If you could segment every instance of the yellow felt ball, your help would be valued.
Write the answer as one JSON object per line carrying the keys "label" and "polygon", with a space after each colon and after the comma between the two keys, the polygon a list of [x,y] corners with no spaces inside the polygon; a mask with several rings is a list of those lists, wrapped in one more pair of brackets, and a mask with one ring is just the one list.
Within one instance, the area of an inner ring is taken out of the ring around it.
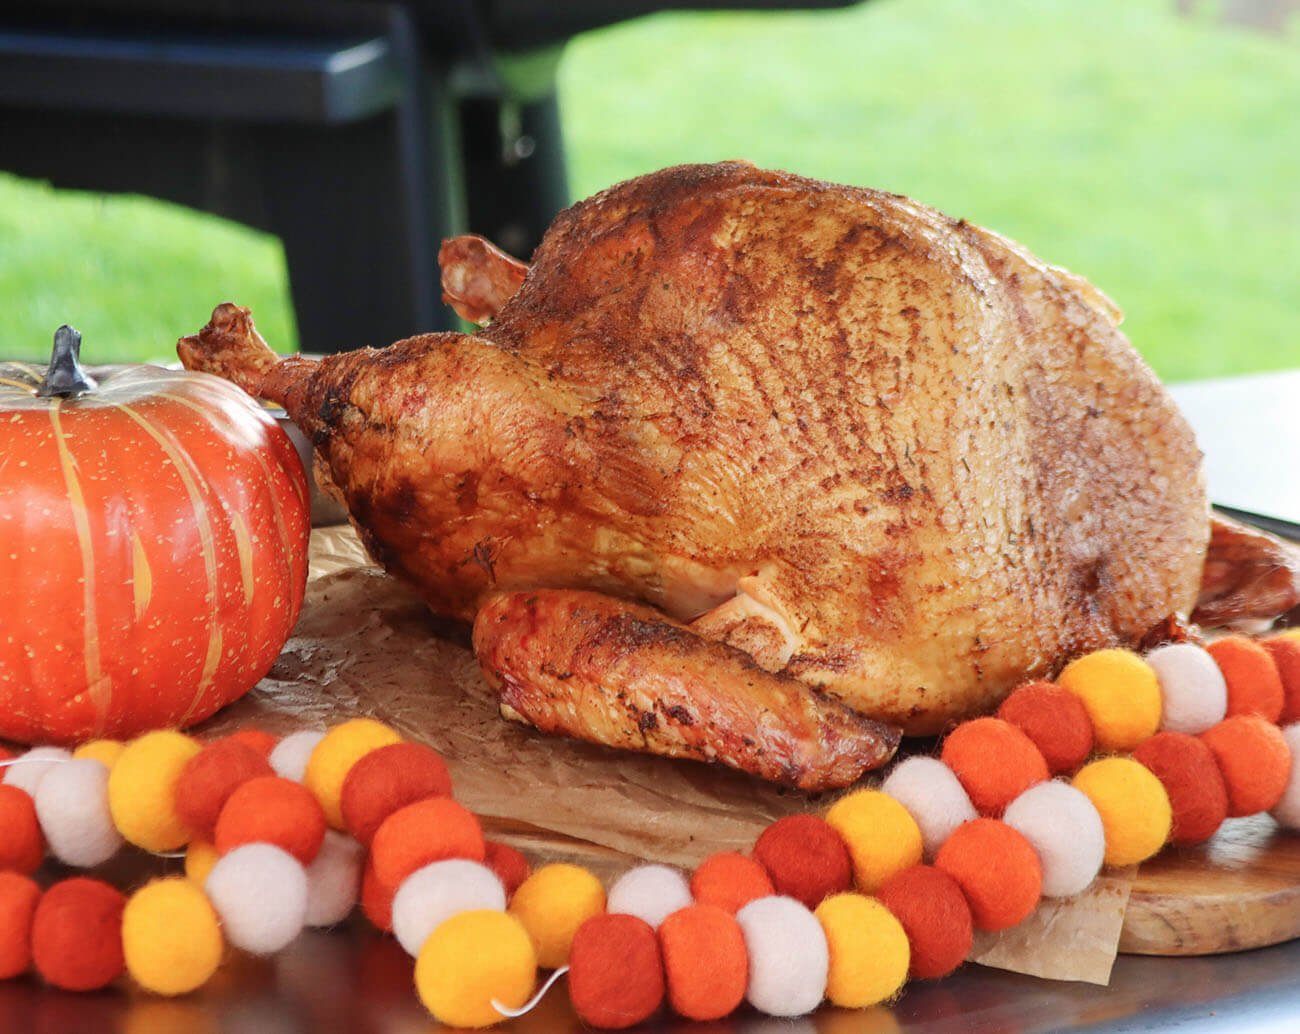
{"label": "yellow felt ball", "polygon": [[125,748],[125,744],[117,740],[105,739],[99,739],[84,744],[74,750],[73,758],[77,760],[85,759],[96,760],[103,764],[111,771],[121,754]]}
{"label": "yellow felt ball", "polygon": [[553,863],[537,869],[517,888],[509,904],[509,911],[520,920],[532,938],[539,964],[545,968],[557,968],[567,963],[573,938],[579,926],[587,919],[604,911],[606,903],[606,894],[600,881],[590,872],[579,866],[562,863]]}
{"label": "yellow felt ball", "polygon": [[860,790],[849,794],[835,803],[826,814],[825,821],[839,833],[848,848],[853,867],[855,886],[864,893],[872,893],[897,872],[922,861],[922,837],[918,825],[904,806],[884,792],[873,790]]}
{"label": "yellow felt ball", "polygon": [[111,770],[108,782],[108,797],[111,816],[118,830],[127,841],[148,851],[157,852],[173,851],[187,843],[193,834],[177,814],[174,803],[176,785],[187,762],[200,751],[201,745],[195,740],[176,731],[161,730],[148,733],[126,745]]}
{"label": "yellow felt ball", "polygon": [[177,876],[154,879],[132,895],[123,911],[121,933],[126,968],[134,980],[144,989],[163,995],[185,994],[203,985],[219,967],[223,952],[223,942],[217,915],[204,893],[186,878]]}
{"label": "yellow felt ball", "polygon": [[1074,776],[1073,785],[1088,797],[1101,816],[1106,844],[1104,858],[1105,864],[1118,866],[1138,863],[1156,854],[1166,842],[1171,829],[1172,811],[1168,795],[1158,778],[1142,764],[1131,759],[1114,757],[1098,760],[1087,765]]}
{"label": "yellow felt ball", "polygon": [[306,767],[302,782],[319,800],[328,821],[335,829],[343,830],[345,825],[341,811],[340,801],[343,784],[353,765],[368,753],[378,748],[402,742],[402,737],[395,730],[376,720],[356,717],[330,729],[311,752]]}
{"label": "yellow felt ball", "polygon": [[452,1027],[481,1028],[506,1018],[491,1005],[494,1000],[511,1009],[519,1008],[531,997],[536,977],[537,961],[530,935],[519,920],[499,910],[477,910],[458,913],[438,925],[420,950],[414,972],[415,985],[421,1001],[437,1020]]}
{"label": "yellow felt ball", "polygon": [[220,854],[212,843],[202,840],[194,840],[189,843],[186,851],[184,863],[186,878],[199,887],[203,889],[210,871],[220,858]]}
{"label": "yellow felt ball", "polygon": [[910,948],[907,936],[901,924],[878,899],[854,893],[842,893],[823,899],[814,912],[825,934],[829,951],[829,963],[826,997],[832,1004],[845,1008],[863,1008],[888,1000],[897,994],[907,979],[910,963]]}
{"label": "yellow felt ball", "polygon": [[1162,698],[1156,673],[1142,658],[1127,650],[1107,649],[1088,654],[1070,663],[1059,675],[1057,682],[1080,699],[1093,724],[1097,748],[1102,751],[1129,751],[1157,732],[1162,714]]}

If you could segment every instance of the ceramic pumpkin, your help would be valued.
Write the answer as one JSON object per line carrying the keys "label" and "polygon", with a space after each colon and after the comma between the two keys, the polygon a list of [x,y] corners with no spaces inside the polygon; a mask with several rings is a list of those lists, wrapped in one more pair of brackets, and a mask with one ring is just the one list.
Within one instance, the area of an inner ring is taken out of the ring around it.
{"label": "ceramic pumpkin", "polygon": [[290,441],[272,418],[239,389],[216,377],[138,364],[81,369],[77,360],[81,337],[65,326],[57,334],[51,367],[0,362],[0,737],[26,742],[70,742],[198,722],[250,689],[272,665],[297,619],[305,590],[310,519],[306,474]]}

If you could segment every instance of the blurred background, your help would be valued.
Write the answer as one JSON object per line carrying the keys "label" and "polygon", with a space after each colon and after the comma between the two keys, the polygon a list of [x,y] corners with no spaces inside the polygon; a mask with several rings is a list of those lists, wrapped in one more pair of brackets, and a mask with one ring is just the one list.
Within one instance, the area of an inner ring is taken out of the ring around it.
{"label": "blurred background", "polygon": [[[869,0],[855,5],[803,11],[661,12],[578,33],[541,54],[542,77],[554,75],[567,179],[551,186],[573,201],[627,177],[673,163],[737,157],[819,178],[901,192],[1019,240],[1043,258],[1088,277],[1126,311],[1125,331],[1162,377],[1174,381],[1300,365],[1300,3],[1280,0]],[[229,299],[250,307],[273,348],[318,351],[388,342],[344,339],[294,312],[284,245],[271,233],[138,194],[101,194],[53,188],[44,176],[21,175],[24,134],[0,131],[0,304],[5,316],[0,356],[44,360],[54,327],[70,321],[84,333],[87,362],[173,360],[175,339],[202,326],[215,303]],[[485,112],[486,133],[527,160],[536,141],[510,122],[510,106]],[[347,230],[330,237],[336,206],[322,193],[315,249],[349,249]],[[346,280],[333,287],[336,303],[366,320],[369,291]],[[508,225],[471,225],[466,228],[526,253],[528,234]],[[378,212],[391,201],[383,189],[364,201]],[[509,73],[521,82],[530,70],[522,60]],[[74,133],[63,162],[78,160]],[[492,190],[514,190],[510,182],[483,181]]]}

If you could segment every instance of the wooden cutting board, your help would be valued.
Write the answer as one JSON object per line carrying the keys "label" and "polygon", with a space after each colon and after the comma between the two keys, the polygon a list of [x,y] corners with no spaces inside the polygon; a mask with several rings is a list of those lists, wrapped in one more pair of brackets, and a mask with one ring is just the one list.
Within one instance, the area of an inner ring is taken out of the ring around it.
{"label": "wooden cutting board", "polygon": [[1139,869],[1130,896],[1119,946],[1121,953],[1160,955],[1198,955],[1246,950],[1300,937],[1300,836],[1283,832],[1267,815],[1228,820],[1209,843],[1192,848],[1169,848]]}

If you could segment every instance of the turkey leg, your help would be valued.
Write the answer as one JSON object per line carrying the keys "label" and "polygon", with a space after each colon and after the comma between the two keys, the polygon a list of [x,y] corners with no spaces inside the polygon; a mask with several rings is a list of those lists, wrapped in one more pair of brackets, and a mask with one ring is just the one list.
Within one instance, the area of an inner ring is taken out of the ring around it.
{"label": "turkey leg", "polygon": [[487,324],[521,285],[528,271],[528,266],[502,251],[486,239],[476,235],[463,235],[443,242],[438,256],[444,302],[451,305],[462,318],[480,325]]}
{"label": "turkey leg", "polygon": [[633,751],[716,762],[810,792],[850,785],[866,771],[886,763],[898,746],[900,730],[864,717],[789,676],[762,670],[744,651],[703,638],[651,608],[576,589],[499,593],[480,610],[474,625],[474,650],[487,680],[499,693],[503,715],[530,723],[539,729]]}

